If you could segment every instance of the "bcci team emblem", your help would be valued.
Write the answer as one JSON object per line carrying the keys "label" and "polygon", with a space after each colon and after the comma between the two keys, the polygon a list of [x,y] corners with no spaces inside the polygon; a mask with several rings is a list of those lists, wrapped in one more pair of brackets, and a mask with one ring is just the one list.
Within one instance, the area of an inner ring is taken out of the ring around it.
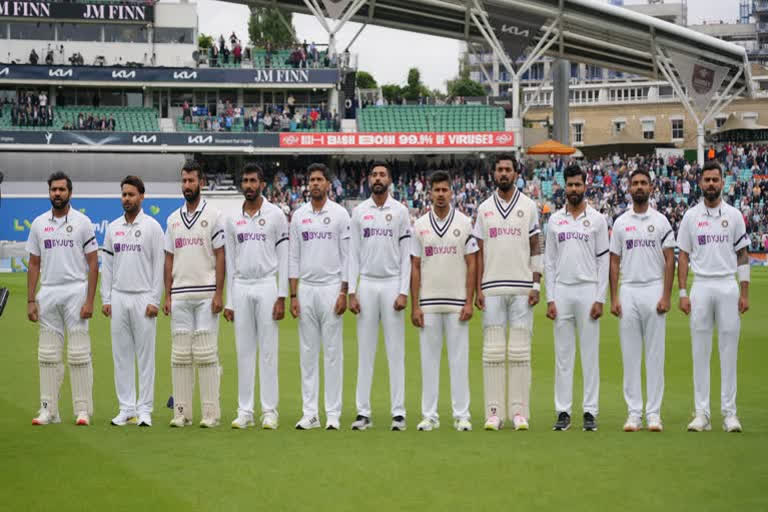
{"label": "bcci team emblem", "polygon": [[647,228],[647,229],[649,233],[653,233],[655,230],[655,226],[651,225],[650,224]]}
{"label": "bcci team emblem", "polygon": [[327,225],[330,224],[331,220],[330,217],[326,217],[323,219],[323,223]]}
{"label": "bcci team emblem", "polygon": [[138,229],[135,233],[135,237],[138,238],[141,236],[141,231],[139,230]]}
{"label": "bcci team emblem", "polygon": [[201,223],[201,225],[204,229],[205,228],[208,226],[208,222],[205,220],[204,219]]}
{"label": "bcci team emblem", "polygon": [[73,227],[70,225],[68,225],[66,229],[67,233],[71,233],[73,231]]}
{"label": "bcci team emblem", "polygon": [[391,222],[393,217],[392,214],[387,214],[386,217],[385,216],[387,222]]}
{"label": "bcci team emblem", "polygon": [[591,222],[587,219],[583,221],[583,226],[586,227],[590,227],[591,223]]}
{"label": "bcci team emblem", "polygon": [[266,220],[262,218],[262,219],[259,220],[259,224],[260,226],[264,226],[266,224]]}
{"label": "bcci team emblem", "polygon": [[724,219],[721,224],[723,228],[727,228],[728,226],[729,225],[727,220],[725,219]]}
{"label": "bcci team emblem", "polygon": [[520,218],[524,217],[524,211],[522,210],[518,210],[517,215]]}
{"label": "bcci team emblem", "polygon": [[453,234],[455,237],[459,237],[461,235],[461,231],[459,229],[455,229],[453,232]]}

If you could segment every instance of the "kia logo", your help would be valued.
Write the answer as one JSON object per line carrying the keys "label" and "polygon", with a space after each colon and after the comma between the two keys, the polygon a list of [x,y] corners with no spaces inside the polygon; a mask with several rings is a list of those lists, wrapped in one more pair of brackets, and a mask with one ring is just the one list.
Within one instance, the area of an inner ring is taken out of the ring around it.
{"label": "kia logo", "polygon": [[8,67],[7,67],[0,69],[0,76],[8,76],[10,71]]}
{"label": "kia logo", "polygon": [[57,69],[53,70],[49,70],[49,77],[57,77],[62,78],[67,77],[71,77],[73,76],[73,72],[71,69],[67,70],[61,69]]}
{"label": "kia logo", "polygon": [[182,71],[180,72],[174,72],[173,75],[173,79],[176,80],[196,80],[197,78],[197,72],[194,72]]}
{"label": "kia logo", "polygon": [[504,34],[517,36],[522,37],[530,37],[530,31],[526,29],[527,30],[521,30],[519,27],[503,24],[500,31]]}
{"label": "kia logo", "polygon": [[157,143],[157,136],[155,135],[147,136],[149,135],[134,135],[132,138],[132,142],[135,144],[152,144]]}
{"label": "kia logo", "polygon": [[294,145],[298,143],[299,142],[299,138],[298,137],[293,135],[289,135],[289,136],[284,137],[283,142],[287,145]]}
{"label": "kia logo", "polygon": [[133,71],[120,70],[118,71],[112,71],[112,78],[117,78],[124,79],[135,78],[137,72]]}
{"label": "kia logo", "polygon": [[197,136],[188,136],[188,143],[191,144],[209,144],[213,142],[213,137],[211,136],[203,136],[199,135]]}

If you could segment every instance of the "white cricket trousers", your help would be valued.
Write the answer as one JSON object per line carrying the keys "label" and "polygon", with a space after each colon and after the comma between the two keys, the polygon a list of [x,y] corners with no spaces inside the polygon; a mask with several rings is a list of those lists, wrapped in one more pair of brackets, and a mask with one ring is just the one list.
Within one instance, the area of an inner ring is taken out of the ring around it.
{"label": "white cricket trousers", "polygon": [[404,372],[404,342],[405,334],[404,311],[394,311],[394,304],[400,293],[399,278],[378,279],[366,277],[361,277],[357,294],[361,309],[357,321],[358,347],[358,369],[356,395],[356,403],[358,414],[367,417],[371,416],[370,396],[378,341],[379,323],[382,324],[389,369],[391,416],[405,416],[404,395],[405,381]]}
{"label": "white cricket trousers", "polygon": [[468,362],[469,352],[469,323],[459,321],[460,313],[424,313],[424,328],[420,329],[420,340],[422,371],[422,415],[424,419],[439,420],[438,407],[440,367],[443,342],[444,337],[446,342],[450,374],[450,386],[453,417],[458,420],[470,418],[469,404],[470,400]]}
{"label": "white cricket trousers", "polygon": [[624,372],[623,389],[629,415],[642,417],[643,403],[641,369],[643,357],[643,348],[645,348],[646,386],[647,401],[645,409],[646,415],[660,415],[661,406],[664,390],[665,339],[666,314],[657,314],[657,305],[663,294],[663,282],[657,281],[646,285],[638,285],[622,284],[619,293],[619,298],[622,309],[622,315],[619,321],[621,346]]}
{"label": "white cricket trousers", "polygon": [[599,320],[593,320],[590,315],[596,293],[596,283],[566,285],[558,283],[556,287],[556,296],[555,305],[558,313],[554,323],[555,353],[555,408],[557,412],[566,412],[571,416],[573,396],[573,377],[575,361],[576,334],[578,330],[583,379],[583,411],[598,416],[599,382]]}
{"label": "white cricket trousers", "polygon": [[318,358],[321,348],[323,352],[325,384],[324,388],[325,410],[328,418],[339,419],[342,410],[343,362],[343,316],[337,316],[333,310],[340,293],[340,283],[325,285],[312,284],[302,281],[299,286],[298,295],[300,308],[299,327],[303,415],[309,418],[318,416],[319,372]]}
{"label": "white cricket trousers", "polygon": [[691,305],[690,324],[692,339],[694,396],[696,414],[703,414],[710,418],[710,365],[712,345],[712,337],[715,324],[717,325],[721,372],[721,411],[724,416],[736,415],[737,371],[737,359],[740,330],[740,317],[738,309],[739,285],[732,277],[713,279],[704,278],[696,276],[692,285],[690,297]]}
{"label": "white cricket trousers", "polygon": [[[111,299],[112,315],[110,329],[111,330],[115,385],[120,411],[132,416],[143,413],[150,414],[153,410],[155,367],[156,318],[147,318],[145,309],[152,301],[150,293],[129,293],[113,290]],[[137,362],[139,379],[139,392],[137,401],[135,377],[136,373],[134,362]]]}
{"label": "white cricket trousers", "polygon": [[233,299],[235,336],[238,370],[238,414],[254,415],[254,395],[256,360],[258,352],[259,368],[259,380],[260,400],[262,413],[277,413],[278,403],[278,324],[273,318],[273,309],[278,295],[275,275],[258,280],[234,280],[232,293]]}

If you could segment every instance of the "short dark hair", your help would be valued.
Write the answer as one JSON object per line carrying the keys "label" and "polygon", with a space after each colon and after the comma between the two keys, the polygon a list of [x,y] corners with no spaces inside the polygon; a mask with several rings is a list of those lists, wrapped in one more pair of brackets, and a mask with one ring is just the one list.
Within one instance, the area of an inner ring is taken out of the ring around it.
{"label": "short dark hair", "polygon": [[313,172],[321,172],[327,181],[332,181],[332,177],[331,173],[329,169],[325,164],[321,163],[314,163],[308,166],[307,173],[307,177],[308,179]]}
{"label": "short dark hair", "polygon": [[704,166],[702,168],[701,174],[702,176],[704,172],[712,170],[717,170],[722,178],[723,174],[722,168],[718,161],[712,160],[709,161],[705,162]]}
{"label": "short dark hair", "polygon": [[429,177],[429,184],[431,189],[436,183],[448,182],[450,185],[451,179],[451,175],[446,171],[439,170],[432,173]]}
{"label": "short dark hair", "polygon": [[512,161],[513,165],[513,168],[516,172],[518,169],[518,163],[514,155],[507,153],[501,153],[496,156],[494,162],[494,167],[500,162],[506,160]]}
{"label": "short dark hair", "polygon": [[199,163],[193,160],[188,160],[182,167],[181,172],[191,173],[196,172],[200,181],[204,180],[205,178],[203,174],[202,167]]}
{"label": "short dark hair", "polygon": [[242,175],[257,173],[259,181],[264,181],[264,173],[262,167],[258,164],[254,162],[250,162],[245,164],[242,171]]}
{"label": "short dark hair", "polygon": [[586,184],[586,173],[580,166],[576,165],[569,165],[564,171],[564,181],[571,177],[581,176],[583,183]]}
{"label": "short dark hair", "polygon": [[138,176],[129,175],[122,180],[120,185],[122,190],[123,185],[131,185],[137,188],[140,194],[145,194],[145,187],[143,182]]}
{"label": "short dark hair", "polygon": [[650,183],[651,183],[651,179],[650,172],[645,168],[638,168],[630,174],[630,184],[632,180],[636,175],[643,175],[647,177],[649,182]]}
{"label": "short dark hair", "polygon": [[385,162],[381,161],[374,161],[369,168],[368,172],[369,176],[375,168],[378,167],[384,167],[387,171],[388,174],[391,179],[392,175],[390,165]]}
{"label": "short dark hair", "polygon": [[47,182],[49,189],[54,181],[65,180],[67,184],[67,188],[70,193],[72,192],[72,181],[70,177],[62,171],[55,171],[48,178]]}

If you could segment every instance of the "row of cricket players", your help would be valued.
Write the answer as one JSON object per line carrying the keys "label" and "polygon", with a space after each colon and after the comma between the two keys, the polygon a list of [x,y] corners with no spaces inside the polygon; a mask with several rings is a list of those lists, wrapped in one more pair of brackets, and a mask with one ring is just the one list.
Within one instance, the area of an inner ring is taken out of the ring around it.
{"label": "row of cricket players", "polygon": [[[233,428],[254,426],[256,362],[258,358],[261,423],[264,429],[278,428],[278,322],[284,318],[286,306],[298,321],[303,414],[296,429],[318,429],[319,353],[323,353],[325,429],[339,430],[342,411],[343,315],[347,308],[357,316],[358,360],[355,431],[372,427],[370,396],[379,327],[383,329],[389,372],[392,430],[406,429],[404,374],[405,315],[410,293],[412,323],[419,329],[422,377],[421,420],[416,429],[428,432],[439,427],[438,402],[440,363],[443,341],[447,344],[453,424],[459,431],[471,431],[468,369],[469,321],[476,306],[482,313],[485,430],[499,430],[507,421],[516,430],[528,430],[533,309],[540,300],[540,278],[546,277],[547,317],[554,321],[556,430],[568,430],[571,424],[573,375],[578,334],[583,374],[583,429],[597,430],[600,322],[610,281],[611,312],[619,317],[628,431],[663,429],[660,413],[664,388],[665,326],[675,275],[674,247],[679,246],[679,307],[691,320],[695,416],[687,428],[692,431],[710,430],[710,360],[713,330],[717,325],[722,379],[721,406],[725,431],[741,431],[736,409],[737,355],[741,315],[748,309],[749,270],[745,224],[739,212],[721,200],[722,171],[716,163],[706,165],[699,178],[704,200],[685,214],[676,239],[668,220],[648,204],[652,188],[647,170],[636,170],[631,176],[632,207],[615,221],[611,241],[605,218],[585,202],[585,173],[576,165],[565,170],[567,206],[550,216],[543,256],[536,203],[516,189],[517,164],[512,156],[500,155],[495,163],[495,192],[479,207],[476,223],[452,207],[451,176],[438,170],[429,177],[432,210],[411,225],[407,208],[389,196],[390,170],[384,162],[372,165],[368,178],[373,195],[349,213],[327,197],[332,178],[325,164],[312,164],[307,171],[311,200],[295,211],[289,225],[282,210],[261,196],[265,178],[258,164],[247,164],[242,172],[243,209],[223,216],[200,197],[203,176],[197,163],[186,163],[180,174],[185,203],[168,217],[166,231],[141,209],[145,185],[132,175],[121,182],[123,214],[109,225],[102,250],[102,313],[110,319],[118,413],[111,424],[151,426],[154,394],[156,321],[165,289],[164,312],[171,317],[174,428],[192,424],[196,368],[203,428],[220,424],[220,369],[217,338],[219,313],[234,324],[238,375],[238,408]],[[52,210],[35,219],[29,235],[28,317],[39,324],[40,411],[33,424],[60,423],[57,401],[64,373],[63,352],[66,337],[76,424],[89,425],[93,413],[91,349],[88,328],[97,286],[97,245],[90,219],[68,205],[73,186],[68,176],[57,172],[48,180]],[[641,364],[644,356],[647,374],[646,402],[641,389]],[[689,261],[695,275],[689,298],[687,291]],[[138,396],[133,363],[138,364]]]}

